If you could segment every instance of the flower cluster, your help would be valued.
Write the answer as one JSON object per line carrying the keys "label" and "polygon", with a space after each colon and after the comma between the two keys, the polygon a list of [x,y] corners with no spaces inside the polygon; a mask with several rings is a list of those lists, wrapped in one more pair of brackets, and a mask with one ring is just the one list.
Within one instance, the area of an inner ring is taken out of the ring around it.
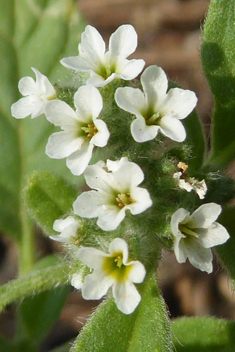
{"label": "flower cluster", "polygon": [[[66,158],[66,165],[74,175],[83,175],[90,190],[81,193],[73,203],[73,213],[65,214],[64,218],[55,220],[53,228],[59,235],[49,236],[54,240],[67,244],[74,257],[93,271],[84,277],[79,272],[71,276],[71,284],[82,291],[82,296],[86,299],[101,299],[112,287],[112,294],[118,309],[125,314],[131,314],[141,301],[141,297],[134,284],[143,283],[146,273],[145,266],[137,259],[141,257],[149,265],[143,244],[149,236],[149,247],[156,246],[157,240],[164,225],[159,225],[158,215],[165,212],[165,204],[160,210],[164,200],[158,198],[157,190],[165,181],[165,175],[161,181],[155,171],[160,159],[156,150],[156,142],[159,138],[170,139],[174,145],[185,141],[187,134],[184,124],[180,121],[190,115],[197,103],[197,98],[194,92],[178,88],[168,89],[168,79],[163,69],[155,65],[146,68],[141,75],[139,85],[135,78],[142,72],[145,62],[141,59],[127,59],[137,48],[137,35],[132,25],[121,25],[110,37],[108,51],[99,32],[93,27],[88,25],[81,37],[81,42],[78,47],[79,55],[61,59],[62,65],[72,70],[79,76],[80,72],[88,74],[86,84],[79,87],[73,95],[73,101],[56,95],[56,91],[47,78],[36,69],[32,68],[36,76],[36,82],[30,77],[21,78],[18,88],[24,97],[12,105],[12,115],[17,118],[24,118],[30,115],[33,119],[43,113],[48,121],[61,129],[50,136],[46,148],[46,153],[50,158],[59,159]],[[212,269],[212,256],[211,247],[224,243],[229,237],[225,228],[216,221],[221,211],[221,206],[214,203],[203,204],[191,214],[174,200],[172,204],[162,190],[162,196],[170,207],[174,206],[171,222],[171,231],[172,247],[179,263],[183,263],[188,258],[192,265],[199,269],[210,273]],[[177,183],[171,191],[178,193],[176,187],[189,191],[194,190],[202,200],[207,192],[207,186],[204,180],[200,181],[186,174],[187,165],[182,162],[178,164],[179,171],[169,176],[171,183],[173,178]],[[91,231],[84,224],[91,226],[92,231],[100,230],[94,246],[87,245],[83,233]],[[94,151],[104,156],[94,163],[92,157]],[[132,234],[137,233],[134,247]],[[170,143],[165,142],[166,151]],[[169,228],[169,220],[164,228]],[[106,99],[110,99],[111,103],[107,104]],[[96,225],[93,218],[97,218]],[[128,246],[130,250],[130,260]]]}

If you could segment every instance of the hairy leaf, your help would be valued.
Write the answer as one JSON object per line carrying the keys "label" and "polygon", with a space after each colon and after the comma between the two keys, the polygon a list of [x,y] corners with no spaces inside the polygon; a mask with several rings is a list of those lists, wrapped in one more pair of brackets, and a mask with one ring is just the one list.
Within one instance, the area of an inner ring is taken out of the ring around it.
{"label": "hairy leaf", "polygon": [[110,351],[129,352],[143,351],[148,352],[156,351],[167,352],[173,351],[171,341],[171,332],[164,302],[162,298],[156,283],[155,274],[149,274],[144,283],[140,285],[140,291],[142,298],[140,305],[131,315],[126,315],[118,310],[112,298],[108,298],[97,310],[80,334],[71,351],[76,352],[80,351],[87,352],[91,351],[102,352]]}
{"label": "hairy leaf", "polygon": [[235,102],[234,98],[235,92],[235,51],[234,42],[235,20],[235,4],[233,0],[212,0],[210,5],[203,32],[203,37],[201,55],[204,71],[215,99],[215,105],[213,118],[212,141],[212,153],[210,162],[221,167],[229,163],[229,161],[235,157],[235,126],[234,122],[235,110]]}

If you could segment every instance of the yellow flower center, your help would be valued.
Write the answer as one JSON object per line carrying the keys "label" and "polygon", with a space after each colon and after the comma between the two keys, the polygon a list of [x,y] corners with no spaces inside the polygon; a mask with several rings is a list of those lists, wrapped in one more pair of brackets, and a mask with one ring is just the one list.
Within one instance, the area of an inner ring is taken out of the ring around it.
{"label": "yellow flower center", "polygon": [[106,257],[104,257],[103,264],[102,268],[105,273],[109,276],[120,282],[122,282],[128,280],[129,274],[132,269],[132,265],[126,267],[123,263],[123,253],[121,252],[117,252],[112,254],[112,256]]}
{"label": "yellow flower center", "polygon": [[133,201],[130,196],[130,193],[120,193],[122,194],[118,194],[116,198],[117,203],[120,208],[124,208],[123,207],[132,203],[133,203]]}
{"label": "yellow flower center", "polygon": [[92,138],[98,131],[96,125],[95,127],[94,123],[90,123],[86,126],[88,127],[81,127],[81,130],[83,130],[87,136],[88,138]]}

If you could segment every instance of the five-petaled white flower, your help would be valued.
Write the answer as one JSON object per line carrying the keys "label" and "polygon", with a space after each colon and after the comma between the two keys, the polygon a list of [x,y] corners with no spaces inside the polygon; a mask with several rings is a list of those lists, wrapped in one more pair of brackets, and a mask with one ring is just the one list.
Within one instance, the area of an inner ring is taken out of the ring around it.
{"label": "five-petaled white flower", "polygon": [[152,201],[147,190],[139,187],[137,187],[144,179],[144,175],[141,169],[138,165],[124,157],[117,161],[113,161],[107,160],[106,165],[102,160],[93,165],[87,167],[84,173],[86,181],[89,187],[95,189],[90,191],[82,193],[75,201],[73,205],[74,213],[82,217],[89,218],[98,217],[97,225],[102,229],[106,231],[115,230],[124,218],[126,210],[129,210],[134,215],[141,213],[152,205]]}
{"label": "five-petaled white flower", "polygon": [[76,112],[64,102],[58,100],[49,102],[46,107],[45,112],[46,118],[55,125],[61,127],[63,131],[52,134],[49,139],[46,148],[46,153],[49,157],[57,159],[66,158],[66,164],[73,174],[78,175],[82,174],[88,165],[91,158],[94,146],[103,147],[107,144],[110,134],[104,121],[97,119],[103,107],[103,103],[101,95],[97,89],[91,85],[84,85],[78,89],[74,96],[74,104],[76,108]]}
{"label": "five-petaled white flower", "polygon": [[227,230],[219,223],[215,222],[222,210],[221,206],[215,203],[209,203],[201,206],[191,214],[183,208],[178,209],[173,215],[171,221],[171,227],[174,238],[174,250],[178,263],[184,263],[188,257],[191,264],[202,271],[206,271],[207,273],[211,273],[213,269],[212,262],[213,256],[210,248],[221,244],[227,241],[229,237]]}
{"label": "five-petaled white flower", "polygon": [[104,86],[116,78],[121,78],[125,80],[130,80],[136,77],[142,70],[145,64],[144,60],[127,60],[126,58],[135,51],[137,44],[137,35],[134,28],[130,25],[121,25],[111,36],[109,42],[109,50],[105,53],[105,43],[98,31],[93,26],[87,25],[81,37],[81,42],[78,47],[79,52],[78,56],[63,58],[61,61],[62,65],[70,69],[77,71],[90,72],[90,77],[87,82],[97,87],[100,87]]}
{"label": "five-petaled white flower", "polygon": [[115,99],[118,106],[124,110],[134,114],[136,118],[131,125],[131,132],[135,141],[142,143],[154,139],[157,135],[159,131],[164,135],[177,142],[182,142],[186,137],[186,132],[184,127],[180,120],[186,118],[196,105],[197,99],[195,93],[189,90],[185,90],[178,88],[171,88],[167,94],[168,82],[165,72],[160,67],[154,66],[150,66],[145,70],[141,76],[141,82],[143,89],[143,93],[139,88],[126,87],[118,88],[115,93]]}
{"label": "five-petaled white flower", "polygon": [[59,242],[70,243],[76,243],[77,239],[78,236],[77,231],[80,225],[80,222],[72,216],[68,216],[67,218],[55,220],[53,224],[53,228],[55,231],[60,232],[60,235],[54,235],[50,236],[51,239]]}
{"label": "five-petaled white flower", "polygon": [[42,74],[36,69],[32,68],[36,76],[36,82],[30,77],[23,77],[19,82],[18,88],[21,94],[26,97],[20,99],[15,103],[11,107],[11,113],[13,117],[20,119],[24,118],[30,115],[32,119],[44,113],[46,104],[51,100],[56,99],[56,93],[54,89],[52,84],[51,84],[46,76]]}
{"label": "five-petaled white flower", "polygon": [[79,275],[77,284],[76,277],[72,276],[72,280],[73,286],[80,288],[81,287],[83,298],[88,300],[99,299],[105,295],[110,287],[112,287],[112,293],[118,309],[125,314],[131,314],[135,309],[142,298],[133,283],[139,283],[143,282],[146,272],[142,263],[138,261],[128,261],[128,245],[122,238],[116,238],[110,243],[109,250],[109,254],[95,248],[83,247],[78,249],[76,256],[90,268],[94,269],[94,271],[86,276],[82,285]]}

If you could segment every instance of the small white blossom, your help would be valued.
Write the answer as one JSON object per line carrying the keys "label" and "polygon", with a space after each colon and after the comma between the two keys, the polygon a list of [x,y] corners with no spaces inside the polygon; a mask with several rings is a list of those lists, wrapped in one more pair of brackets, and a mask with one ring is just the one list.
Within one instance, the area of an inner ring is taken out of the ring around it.
{"label": "small white blossom", "polygon": [[78,47],[79,52],[78,56],[63,58],[61,61],[62,65],[72,70],[90,73],[90,77],[87,82],[97,87],[100,87],[104,86],[116,78],[121,78],[125,80],[130,80],[136,77],[142,70],[145,64],[144,60],[127,60],[127,57],[134,52],[137,46],[137,35],[134,29],[131,25],[121,25],[111,36],[109,42],[109,50],[105,53],[105,43],[98,31],[93,26],[87,25],[81,37],[81,42]]}
{"label": "small white blossom", "polygon": [[73,243],[76,241],[77,237],[77,231],[80,225],[80,222],[72,216],[68,216],[67,218],[63,219],[59,219],[54,221],[53,228],[55,231],[60,232],[60,235],[54,235],[50,236],[51,239],[60,242],[69,243]]}
{"label": "small white blossom", "polygon": [[174,238],[174,250],[178,263],[184,263],[188,257],[191,264],[202,271],[206,271],[207,273],[211,273],[213,269],[212,263],[213,255],[211,249],[213,247],[221,244],[227,241],[229,237],[227,230],[219,223],[215,222],[222,210],[221,206],[215,203],[209,203],[201,206],[191,214],[183,208],[178,209],[173,215],[171,221],[171,227]]}
{"label": "small white blossom", "polygon": [[196,179],[193,177],[185,176],[181,171],[174,173],[173,177],[176,181],[179,187],[182,189],[187,190],[185,191],[190,192],[193,190],[197,193],[200,199],[204,199],[207,191],[207,186],[205,182],[205,180],[200,181]]}
{"label": "small white blossom", "polygon": [[90,161],[94,146],[103,147],[107,144],[110,134],[104,121],[97,118],[99,115],[103,107],[103,101],[98,89],[90,85],[80,86],[74,96],[74,103],[76,110],[75,112],[69,105],[62,101],[57,100],[48,103],[45,110],[45,114],[47,119],[56,126],[60,126],[63,131],[52,134],[49,139],[46,148],[46,153],[49,157],[57,159],[66,158],[66,165],[74,175],[80,175],[83,173]]}
{"label": "small white blossom", "polygon": [[186,137],[186,132],[184,127],[180,120],[184,119],[189,115],[196,105],[197,99],[195,93],[189,90],[185,90],[178,88],[172,88],[167,93],[168,81],[165,73],[160,67],[154,66],[150,66],[145,70],[141,76],[141,82],[143,89],[143,93],[139,88],[126,87],[118,88],[115,93],[115,99],[118,106],[124,110],[134,114],[136,118],[131,125],[131,133],[135,141],[142,143],[154,139],[157,135],[159,131],[164,135],[177,142],[182,142]]}
{"label": "small white blossom", "polygon": [[48,101],[52,100],[56,98],[56,93],[53,86],[45,75],[41,74],[36,68],[32,68],[36,76],[36,82],[30,77],[23,77],[19,82],[18,88],[19,88],[20,93],[25,97],[20,99],[15,103],[11,107],[11,112],[12,116],[18,119],[21,119],[31,115],[31,118],[35,118],[44,113],[45,107]]}
{"label": "small white blossom", "polygon": [[72,285],[77,288],[81,288],[83,298],[89,300],[101,299],[107,292],[110,287],[112,287],[112,293],[118,309],[125,314],[131,314],[135,309],[142,298],[133,283],[139,283],[143,282],[146,272],[142,263],[138,261],[128,261],[128,245],[122,238],[116,238],[111,243],[109,247],[109,254],[95,248],[83,247],[79,248],[76,255],[79,259],[92,269],[94,269],[92,273],[86,276],[82,285],[80,276],[76,277],[77,273],[72,276]]}
{"label": "small white blossom", "polygon": [[94,190],[92,190],[81,194],[75,201],[73,205],[74,209],[74,213],[82,217],[89,218],[98,217],[97,225],[102,229],[106,231],[110,231],[116,229],[124,218],[126,210],[129,210],[134,215],[141,213],[151,206],[152,204],[148,191],[145,189],[137,187],[144,179],[144,175],[140,167],[133,162],[129,162],[127,158],[123,158],[118,161],[112,161],[108,160],[106,164],[102,161],[90,166],[88,166],[84,173],[87,185]]}

